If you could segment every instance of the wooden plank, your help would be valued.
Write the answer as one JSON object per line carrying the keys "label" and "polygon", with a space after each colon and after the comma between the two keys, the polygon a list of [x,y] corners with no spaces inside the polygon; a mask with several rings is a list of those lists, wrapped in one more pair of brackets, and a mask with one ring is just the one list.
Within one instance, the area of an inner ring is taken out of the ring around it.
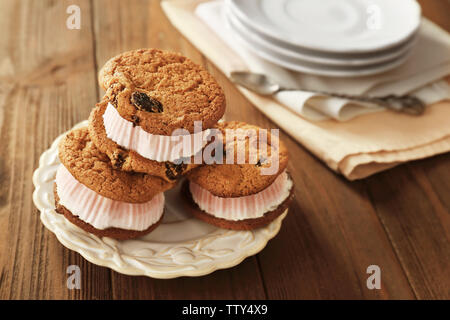
{"label": "wooden plank", "polygon": [[[204,63],[203,56],[175,31],[166,18],[161,9],[158,1],[150,1],[135,0],[126,2],[117,0],[100,0],[93,2],[94,10],[96,49],[96,57],[99,68],[111,57],[124,51],[145,47],[155,47],[180,52],[198,63]],[[235,268],[215,272],[211,275],[199,278],[184,278],[169,280],[158,280],[141,277],[130,277],[112,272],[112,285],[113,297],[119,299],[260,299],[265,298],[265,293],[255,257],[251,257]]]}
{"label": "wooden plank", "polygon": [[[90,17],[90,5],[88,1],[77,1],[81,8],[82,20],[82,30],[67,30],[66,25],[66,9],[73,1],[23,1],[7,0],[0,3],[0,26],[2,30],[10,30],[0,38],[0,87],[0,139],[2,143],[0,150],[0,174],[2,182],[0,192],[0,266],[1,274],[0,297],[4,299],[85,298],[109,298],[110,271],[88,263],[77,254],[63,247],[52,233],[45,229],[32,202],[32,173],[37,166],[40,154],[49,147],[54,138],[88,116],[90,110],[96,100],[95,74],[93,62]],[[66,286],[66,268],[70,265],[79,265],[82,271],[82,290],[68,290]]]}
{"label": "wooden plank", "polygon": [[[449,214],[450,210],[450,198],[449,194],[450,186],[450,165],[449,167],[450,159],[450,154],[444,154],[425,160],[427,161],[422,161],[411,163],[411,167],[417,170],[422,171],[422,175],[426,177],[428,181],[424,183],[431,187],[438,199],[433,199],[434,203],[438,204],[438,207],[443,206]],[[449,235],[448,225],[446,231]],[[441,209],[439,211],[441,212],[446,211]],[[445,216],[448,218],[448,215]]]}
{"label": "wooden plank", "polygon": [[[392,243],[417,297],[423,299],[450,299],[450,279],[449,275],[450,265],[450,244],[449,240],[450,220],[450,207],[448,201],[449,193],[448,182],[450,178],[449,161],[449,154],[409,164],[380,174],[376,177],[367,179],[366,184],[377,212]],[[436,164],[445,163],[445,167]],[[431,181],[429,177],[436,177]],[[447,199],[445,203],[442,199]]]}
{"label": "wooden plank", "polygon": [[245,259],[242,263],[235,267],[228,269],[216,271],[209,275],[201,277],[185,277],[173,279],[154,279],[146,277],[132,277],[112,272],[112,287],[114,299],[168,299],[166,300],[178,299],[265,299],[264,290],[255,257]]}
{"label": "wooden plank", "polygon": [[[450,154],[445,154],[419,161],[415,161],[369,178],[365,180],[372,202],[381,221],[390,239],[401,264],[416,295],[420,299],[450,299],[450,245],[449,241],[450,225]],[[450,24],[449,15],[450,9],[450,2],[437,0],[419,0],[425,15],[450,33]]]}

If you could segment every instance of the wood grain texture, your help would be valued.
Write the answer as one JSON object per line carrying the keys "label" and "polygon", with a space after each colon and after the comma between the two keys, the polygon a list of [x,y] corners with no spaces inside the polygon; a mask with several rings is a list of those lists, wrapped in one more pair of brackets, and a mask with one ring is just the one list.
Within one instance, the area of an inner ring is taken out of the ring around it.
{"label": "wood grain texture", "polygon": [[[123,51],[144,47],[156,47],[180,52],[206,67],[224,88],[227,100],[226,120],[241,120],[265,127],[276,128],[274,124],[249,103],[226,78],[171,26],[162,11],[158,0],[75,0],[71,1],[33,0],[1,0],[0,5],[0,30],[9,30],[0,39],[0,236],[0,299],[324,299],[450,299],[450,267],[450,155],[446,154],[400,166],[361,181],[349,182],[332,172],[309,152],[285,134],[281,134],[289,149],[291,161],[289,170],[296,184],[295,199],[279,233],[261,253],[230,269],[217,271],[205,277],[164,280],[126,276],[88,262],[79,255],[63,247],[52,233],[44,228],[32,200],[33,187],[31,177],[41,153],[49,147],[54,138],[88,116],[91,109],[104,93],[98,88],[96,76],[99,68],[111,57]],[[421,0],[424,14],[449,31],[450,2],[444,0]],[[78,4],[82,11],[82,30],[68,30],[65,25],[68,4]],[[366,268],[372,264],[380,265],[382,276],[382,290],[369,290],[366,286]],[[81,267],[82,281],[81,290],[68,290],[66,269],[70,264]]]}
{"label": "wood grain texture", "polygon": [[[73,1],[1,1],[1,16],[2,30],[10,30],[5,37],[0,37],[0,46],[2,50],[0,57],[3,102],[1,106],[2,122],[0,129],[1,148],[0,155],[1,188],[0,229],[0,265],[1,275],[0,298],[7,299],[86,298],[110,298],[110,271],[87,262],[77,254],[62,247],[53,234],[45,230],[40,222],[38,212],[32,201],[32,173],[37,166],[40,154],[51,145],[54,138],[88,116],[90,110],[97,99],[95,80],[96,75],[92,45],[93,41],[89,17],[91,9],[89,1],[77,1],[82,10],[83,26],[82,30],[67,30],[66,25],[66,9]],[[68,290],[66,286],[66,268],[70,265],[79,265],[83,272],[82,290]]]}
{"label": "wood grain texture", "polygon": [[[449,253],[450,249],[449,237],[450,217],[450,207],[440,200],[439,194],[445,192],[449,192],[448,186],[443,192],[440,187],[446,187],[436,180],[435,187],[423,169],[427,165],[420,163],[443,161],[447,162],[447,176],[450,172],[449,167],[450,155],[444,155],[433,159],[409,164],[398,168],[392,172],[384,172],[375,177],[366,180],[367,188],[377,213],[395,249],[401,264],[405,270],[416,296],[422,299],[449,298],[450,279],[449,275],[450,265]],[[437,166],[429,171],[430,175],[435,175],[441,168]],[[438,194],[434,189],[440,189]]]}

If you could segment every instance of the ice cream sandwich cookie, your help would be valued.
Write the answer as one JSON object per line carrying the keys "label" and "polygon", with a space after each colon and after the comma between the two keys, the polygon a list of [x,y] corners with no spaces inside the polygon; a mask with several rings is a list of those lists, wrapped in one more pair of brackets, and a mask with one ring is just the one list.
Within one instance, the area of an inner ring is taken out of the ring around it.
{"label": "ice cream sandwich cookie", "polygon": [[138,173],[129,173],[112,168],[109,158],[98,150],[90,138],[87,127],[70,131],[59,145],[59,156],[61,163],[57,170],[55,182],[55,197],[56,211],[64,215],[68,220],[85,230],[98,236],[106,236],[118,239],[131,239],[145,234],[153,230],[161,220],[164,210],[164,191],[172,188],[174,184],[146,174]]}
{"label": "ice cream sandwich cookie", "polygon": [[[287,150],[283,143],[269,132],[257,127],[241,122],[224,122],[215,125],[222,133],[221,139],[223,147],[223,164],[217,163],[200,167],[189,172],[187,176],[188,180],[183,186],[183,194],[188,201],[186,206],[194,216],[208,223],[224,228],[238,230],[249,230],[267,225],[286,210],[293,195],[293,182],[286,170],[288,159]],[[239,164],[239,151],[244,153]]]}
{"label": "ice cream sandwich cookie", "polygon": [[[213,77],[203,68],[180,54],[153,49],[143,49],[123,53],[109,60],[99,73],[99,82],[101,87],[106,90],[105,101],[98,106],[91,116],[91,133],[98,148],[109,156],[115,166],[127,171],[143,172],[159,176],[167,180],[173,180],[188,171],[192,166],[175,166],[180,160],[189,158],[200,152],[206,144],[209,130],[223,116],[225,109],[225,99],[223,91]],[[126,151],[124,160],[118,156],[120,148]],[[114,143],[105,143],[106,138]]]}
{"label": "ice cream sandwich cookie", "polygon": [[[168,141],[155,143],[150,137],[151,136],[118,115],[116,109],[111,106],[107,99],[105,99],[97,104],[90,114],[88,127],[92,140],[99,150],[108,156],[113,168],[129,172],[137,172],[150,174],[161,178],[169,182],[173,182],[190,170],[198,166],[191,155],[189,163],[165,161],[151,160],[153,154],[155,159],[162,153],[158,150],[163,147],[167,150],[173,150],[172,142],[169,137]],[[105,127],[110,128],[108,132],[115,132],[114,137],[109,136]],[[139,150],[148,156],[146,158],[135,150]],[[203,148],[203,144],[200,144],[199,151]],[[120,144],[110,138],[115,138]],[[129,148],[122,147],[122,145],[126,146]],[[182,158],[181,155],[176,158]],[[119,135],[115,134],[119,131]]]}

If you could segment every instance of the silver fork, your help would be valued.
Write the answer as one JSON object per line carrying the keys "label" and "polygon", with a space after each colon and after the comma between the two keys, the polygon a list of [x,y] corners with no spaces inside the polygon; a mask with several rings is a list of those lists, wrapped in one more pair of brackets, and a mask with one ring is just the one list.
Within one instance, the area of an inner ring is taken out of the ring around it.
{"label": "silver fork", "polygon": [[[426,106],[422,100],[412,95],[394,95],[392,94],[384,96],[351,95],[338,93],[326,92],[307,89],[306,91],[318,93],[325,96],[335,97],[358,101],[373,103],[377,105],[382,106],[395,111],[417,116],[423,114]],[[272,95],[281,91],[285,91],[302,90],[298,89],[285,88],[276,83],[267,76],[263,74],[256,73],[245,71],[235,71],[231,73],[231,78],[233,82],[262,95]]]}

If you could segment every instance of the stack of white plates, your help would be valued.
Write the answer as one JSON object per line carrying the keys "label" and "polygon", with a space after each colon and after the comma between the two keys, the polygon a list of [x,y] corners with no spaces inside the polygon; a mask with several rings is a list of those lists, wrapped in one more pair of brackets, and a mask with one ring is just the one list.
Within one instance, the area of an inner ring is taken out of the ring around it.
{"label": "stack of white plates", "polygon": [[246,0],[226,0],[225,11],[226,21],[237,41],[260,57],[275,64],[294,71],[319,75],[343,77],[371,75],[392,69],[403,64],[414,46],[421,16],[421,8],[415,0]]}

